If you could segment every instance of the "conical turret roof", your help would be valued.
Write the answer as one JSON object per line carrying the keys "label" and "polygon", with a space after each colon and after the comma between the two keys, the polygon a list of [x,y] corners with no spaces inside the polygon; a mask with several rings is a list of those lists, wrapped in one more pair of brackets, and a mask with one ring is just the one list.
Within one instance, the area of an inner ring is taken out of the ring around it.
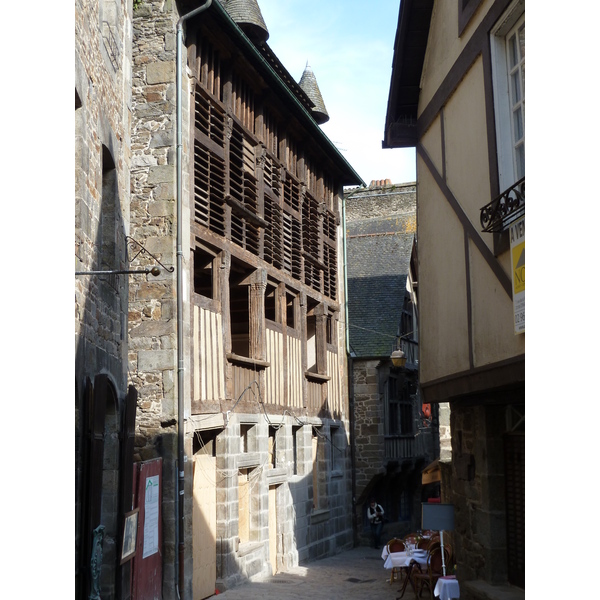
{"label": "conical turret roof", "polygon": [[246,35],[254,42],[264,42],[269,38],[269,33],[258,4],[257,0],[219,0],[234,22],[239,25]]}
{"label": "conical turret roof", "polygon": [[311,67],[307,64],[299,83],[300,86],[314,104],[312,111],[315,121],[319,124],[323,124],[329,120],[329,116],[326,108],[318,85],[314,74]]}

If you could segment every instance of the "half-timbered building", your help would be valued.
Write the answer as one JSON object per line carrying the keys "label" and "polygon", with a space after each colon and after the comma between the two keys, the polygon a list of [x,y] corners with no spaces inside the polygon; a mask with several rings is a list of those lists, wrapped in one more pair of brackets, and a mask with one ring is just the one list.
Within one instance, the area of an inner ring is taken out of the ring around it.
{"label": "half-timbered building", "polygon": [[523,0],[401,0],[383,146],[417,148],[417,230],[419,249],[420,382],[425,402],[449,402],[451,410],[452,458],[448,472],[442,474],[443,500],[455,506],[455,527],[452,537],[462,598],[523,597],[524,580],[524,449],[525,438],[524,217],[525,12]]}
{"label": "half-timbered building", "polygon": [[178,585],[187,598],[201,599],[248,579],[352,547],[350,439],[345,342],[342,203],[343,186],[363,183],[318,125],[328,118],[312,71],[298,84],[267,45],[268,32],[256,1],[190,2],[143,4],[134,11],[133,81],[134,85],[131,234],[173,270],[150,282],[133,280],[130,309],[130,373],[140,390],[136,454],[141,463],[162,457],[162,597],[171,599]]}

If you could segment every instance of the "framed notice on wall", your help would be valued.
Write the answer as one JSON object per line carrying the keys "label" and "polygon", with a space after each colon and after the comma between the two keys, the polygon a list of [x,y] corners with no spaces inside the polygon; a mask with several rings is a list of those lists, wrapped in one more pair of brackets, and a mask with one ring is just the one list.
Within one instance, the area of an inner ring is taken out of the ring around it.
{"label": "framed notice on wall", "polygon": [[139,508],[125,514],[122,548],[120,564],[122,564],[134,557],[136,553],[137,537],[138,524]]}
{"label": "framed notice on wall", "polygon": [[514,334],[525,333],[525,216],[510,225],[511,270],[512,274],[513,301],[514,317]]}
{"label": "framed notice on wall", "polygon": [[150,556],[158,552],[159,548],[159,498],[160,494],[159,483],[159,475],[146,477],[145,486],[144,510],[145,508],[144,531],[143,558]]}

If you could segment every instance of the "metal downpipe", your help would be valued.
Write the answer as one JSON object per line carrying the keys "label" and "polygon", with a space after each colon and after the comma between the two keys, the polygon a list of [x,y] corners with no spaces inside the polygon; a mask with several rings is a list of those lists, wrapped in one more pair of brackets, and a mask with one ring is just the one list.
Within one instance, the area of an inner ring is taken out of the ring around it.
{"label": "metal downpipe", "polygon": [[342,233],[343,245],[343,268],[345,299],[345,337],[347,360],[348,392],[349,396],[350,443],[351,459],[351,469],[352,479],[351,483],[352,499],[352,515],[353,547],[358,546],[358,540],[356,506],[356,477],[355,424],[354,388],[353,381],[353,359],[351,355],[349,336],[348,305],[348,281],[347,258],[347,234],[346,211],[346,199],[342,191],[342,225],[343,229]]}
{"label": "metal downpipe", "polygon": [[184,590],[185,559],[185,542],[184,535],[185,527],[184,496],[185,476],[184,467],[185,459],[184,436],[184,394],[183,317],[183,261],[182,238],[182,67],[183,23],[193,17],[209,8],[213,0],[208,0],[205,4],[182,16],[177,23],[176,66],[176,222],[176,254],[177,286],[176,290],[177,304],[177,355],[178,423],[177,427],[178,443],[178,458],[177,462],[178,482],[178,502],[175,502],[175,516],[178,526],[178,597],[181,598]]}

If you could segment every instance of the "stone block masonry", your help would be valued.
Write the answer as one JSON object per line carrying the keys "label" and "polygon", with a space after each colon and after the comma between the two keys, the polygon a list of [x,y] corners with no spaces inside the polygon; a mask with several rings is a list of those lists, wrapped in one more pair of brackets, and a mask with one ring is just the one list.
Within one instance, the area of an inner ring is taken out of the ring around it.
{"label": "stone block masonry", "polygon": [[[174,40],[178,16],[174,2],[145,2],[133,12],[132,81],[133,118],[132,123],[131,236],[168,267],[175,266],[175,223],[176,171],[174,148],[176,117],[175,92],[175,68],[176,52]],[[176,524],[174,514],[177,497],[174,481],[174,466],[177,460],[176,427],[177,412],[176,297],[176,274],[163,271],[158,278],[132,277],[130,285],[130,340],[129,365],[131,382],[139,389],[136,431],[136,456],[143,460],[161,456],[171,475],[164,474],[163,500],[165,560],[163,564],[163,599],[174,600],[178,575],[175,571],[177,549],[175,543]],[[141,254],[138,266],[144,266],[148,259]],[[186,570],[191,571],[191,565],[186,565]]]}

